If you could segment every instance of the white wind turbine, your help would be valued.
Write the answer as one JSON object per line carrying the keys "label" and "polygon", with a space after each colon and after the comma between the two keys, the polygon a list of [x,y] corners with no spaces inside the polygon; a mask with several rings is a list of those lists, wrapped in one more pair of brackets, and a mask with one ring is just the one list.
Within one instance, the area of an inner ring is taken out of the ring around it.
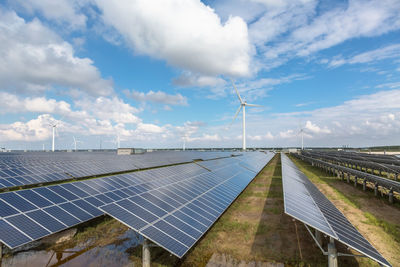
{"label": "white wind turbine", "polygon": [[183,141],[183,145],[182,150],[185,151],[186,147],[187,134],[184,134],[182,137]]}
{"label": "white wind turbine", "polygon": [[55,137],[56,127],[58,126],[59,122],[52,121],[49,125],[52,127],[52,152],[56,151],[55,150]]}
{"label": "white wind turbine", "polygon": [[300,127],[300,129],[298,133],[296,134],[301,134],[301,150],[304,150],[304,137],[305,129],[302,125],[301,123],[299,129]]}
{"label": "white wind turbine", "polygon": [[74,151],[77,151],[77,143],[82,143],[82,141],[77,140],[74,135],[73,138]]}
{"label": "white wind turbine", "polygon": [[246,106],[255,107],[261,107],[261,105],[252,104],[248,104],[245,100],[242,99],[235,85],[232,80],[232,84],[235,90],[237,95],[240,102],[240,105],[236,112],[234,117],[230,125],[233,123],[241,109],[242,109],[243,123],[242,145],[244,151],[245,149],[246,151],[246,132],[245,125],[246,127],[245,118],[245,110]]}

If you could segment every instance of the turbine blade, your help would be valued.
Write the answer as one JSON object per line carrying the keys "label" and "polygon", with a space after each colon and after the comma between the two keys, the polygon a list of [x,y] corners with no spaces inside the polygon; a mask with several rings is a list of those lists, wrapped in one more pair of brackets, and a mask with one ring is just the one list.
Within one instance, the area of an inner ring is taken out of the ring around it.
{"label": "turbine blade", "polygon": [[233,86],[235,90],[239,100],[242,105],[243,101],[235,85],[233,81],[231,80]]}
{"label": "turbine blade", "polygon": [[256,107],[264,107],[262,105],[252,104],[246,104],[248,103],[244,104],[247,106]]}
{"label": "turbine blade", "polygon": [[239,113],[242,106],[243,105],[240,105],[236,112],[234,117],[230,124],[229,124],[228,128],[231,126],[237,117]]}

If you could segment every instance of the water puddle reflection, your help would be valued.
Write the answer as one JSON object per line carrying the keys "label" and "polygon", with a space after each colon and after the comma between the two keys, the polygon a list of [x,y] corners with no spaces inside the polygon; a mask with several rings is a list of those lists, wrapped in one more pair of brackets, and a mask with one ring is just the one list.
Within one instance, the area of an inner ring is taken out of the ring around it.
{"label": "water puddle reflection", "polygon": [[31,250],[17,253],[12,256],[3,259],[0,263],[0,267],[11,267],[54,266],[81,266],[90,267],[105,266],[109,267],[126,266],[132,266],[132,262],[130,261],[128,251],[142,243],[143,239],[137,235],[134,231],[128,230],[111,243],[109,243],[103,246],[90,245],[94,243],[89,241],[71,248],[64,248],[56,251],[52,250],[48,251],[44,250]]}

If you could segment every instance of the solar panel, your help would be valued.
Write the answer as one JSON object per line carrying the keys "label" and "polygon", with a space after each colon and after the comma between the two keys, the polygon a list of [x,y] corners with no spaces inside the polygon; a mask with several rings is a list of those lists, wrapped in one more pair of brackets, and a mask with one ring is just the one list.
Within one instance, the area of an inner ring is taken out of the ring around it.
{"label": "solar panel", "polygon": [[190,162],[196,159],[206,160],[231,156],[231,152],[168,151],[167,151],[161,151],[132,155],[118,155],[114,152],[85,152],[73,153],[63,152],[51,153],[35,152],[13,153],[0,153],[0,189],[5,188],[66,180],[83,177],[108,174],[167,165]]}
{"label": "solar panel", "polygon": [[[176,255],[181,255],[182,251],[187,251],[190,247],[212,224],[254,177],[255,173],[239,165],[237,158],[232,160],[220,159],[224,164],[210,164],[215,160],[201,162],[211,168],[208,169],[193,163],[166,167],[155,169],[88,180],[10,192],[0,194],[0,241],[9,247],[13,248],[73,226],[109,212],[119,220],[134,228],[143,230],[149,238],[160,230],[163,234],[153,241],[163,245],[168,249],[168,242],[176,243],[175,248]],[[172,241],[165,237],[172,233],[177,236],[178,240]],[[263,159],[258,159],[266,164],[271,157],[264,154]],[[149,223],[154,223],[154,232],[149,227]],[[244,153],[243,158],[252,153]]]}
{"label": "solar panel", "polygon": [[[161,172],[156,169],[147,170],[142,172],[118,175],[45,187],[9,192],[0,194],[0,218],[3,222],[0,226],[0,233],[11,227],[27,238],[15,238],[12,236],[4,233],[0,235],[0,240],[10,248],[14,248],[42,237],[73,226],[104,214],[98,207],[125,198],[141,193],[149,192],[154,185],[150,186],[153,180],[160,186],[173,183],[186,176],[190,176],[208,171],[195,164],[189,164],[166,167]],[[39,235],[35,237],[32,233],[32,229],[37,229]],[[152,199],[153,195],[147,194],[143,200]],[[21,220],[25,220],[30,227],[25,227]],[[1,229],[2,224],[5,228]]]}
{"label": "solar panel", "polygon": [[[242,157],[221,159],[196,163],[208,170],[191,176],[185,175],[178,175],[175,182],[158,188],[153,188],[146,192],[142,192],[135,196],[127,198],[99,207],[105,212],[178,257],[183,257],[186,253],[213,224],[252,180],[256,175],[271,159],[274,155],[257,153],[245,153]],[[243,157],[251,157],[250,161],[243,161]],[[249,163],[249,166],[241,166],[242,162]]]}
{"label": "solar panel", "polygon": [[281,153],[283,186],[284,194],[284,201],[285,213],[337,240],[385,266],[391,266],[387,260],[371,245],[345,217],[318,189],[297,167],[287,156]]}

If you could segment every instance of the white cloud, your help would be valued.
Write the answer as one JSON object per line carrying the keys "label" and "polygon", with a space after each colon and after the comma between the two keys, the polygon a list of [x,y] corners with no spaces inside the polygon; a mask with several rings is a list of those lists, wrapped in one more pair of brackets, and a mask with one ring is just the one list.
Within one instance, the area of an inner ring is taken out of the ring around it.
{"label": "white cloud", "polygon": [[354,64],[374,62],[390,58],[396,58],[400,57],[400,44],[396,44],[392,45],[386,46],[385,47],[361,53],[347,59],[341,58],[333,59],[333,60],[329,62],[329,66],[332,67],[336,67],[340,66],[344,64]]}
{"label": "white cloud", "polygon": [[54,119],[50,115],[46,114],[44,115],[40,115],[37,119],[33,119],[25,123],[21,122],[16,122],[9,125],[4,124],[0,124],[0,140],[3,141],[41,141],[50,138],[52,131],[49,126],[49,123]]}
{"label": "white cloud", "polygon": [[99,97],[95,99],[86,98],[75,101],[75,106],[80,108],[91,114],[96,118],[107,121],[111,120],[117,123],[140,123],[141,119],[137,117],[134,113],[138,113],[140,111],[138,109],[126,103],[121,99],[117,97],[108,98],[104,97]]}
{"label": "white cloud", "polygon": [[137,130],[143,133],[160,133],[164,132],[164,130],[163,128],[158,126],[154,124],[149,124],[139,123],[137,127]]}
{"label": "white cloud", "polygon": [[199,75],[195,75],[191,73],[185,73],[174,79],[173,82],[175,85],[183,87],[213,87],[218,86],[216,87],[224,86],[227,82],[223,79],[218,77]]}
{"label": "white cloud", "polygon": [[17,7],[32,15],[36,12],[38,12],[47,19],[58,22],[60,24],[66,24],[74,29],[82,27],[85,27],[87,19],[85,15],[80,12],[81,5],[86,1],[78,0],[80,1],[70,0],[56,0],[58,1],[50,0],[14,0],[10,3]]}
{"label": "white cloud", "polygon": [[328,134],[332,132],[326,127],[322,128],[321,128],[315,124],[314,125],[311,121],[307,121],[305,127],[306,132],[307,130],[312,133],[318,134],[323,133]]}
{"label": "white cloud", "polygon": [[113,27],[121,34],[136,53],[144,54],[159,59],[166,60],[170,65],[205,75],[217,75],[222,74],[238,76],[249,75],[251,71],[250,66],[251,56],[253,52],[248,37],[247,24],[239,17],[230,17],[223,25],[217,14],[209,7],[197,0],[189,0],[185,1],[173,0],[154,1],[140,0],[132,1],[128,0],[120,1],[111,1],[97,0],[96,2],[103,13],[102,17],[105,23]]}
{"label": "white cloud", "polygon": [[129,91],[127,91],[129,90],[125,91],[126,96],[130,97],[136,100],[136,101],[145,102],[150,102],[162,104],[173,105],[187,106],[188,105],[186,97],[179,94],[171,95],[173,94],[168,94],[164,92],[160,91],[155,92],[151,90],[150,91],[146,93],[133,90]]}
{"label": "white cloud", "polygon": [[88,58],[81,58],[76,56],[73,47],[68,43],[64,41],[54,32],[46,27],[37,19],[27,22],[12,11],[5,11],[0,8],[0,52],[0,87],[4,90],[15,92],[25,92],[33,93],[42,92],[54,86],[80,89],[92,95],[107,95],[113,92],[112,81],[102,79],[99,70],[93,65],[93,61]]}
{"label": "white cloud", "polygon": [[44,97],[33,97],[21,98],[16,95],[5,92],[0,92],[0,107],[1,105],[0,113],[6,114],[7,113],[21,113],[26,112],[49,113],[66,114],[71,112],[70,104],[64,101],[57,101],[54,99],[47,99]]}

